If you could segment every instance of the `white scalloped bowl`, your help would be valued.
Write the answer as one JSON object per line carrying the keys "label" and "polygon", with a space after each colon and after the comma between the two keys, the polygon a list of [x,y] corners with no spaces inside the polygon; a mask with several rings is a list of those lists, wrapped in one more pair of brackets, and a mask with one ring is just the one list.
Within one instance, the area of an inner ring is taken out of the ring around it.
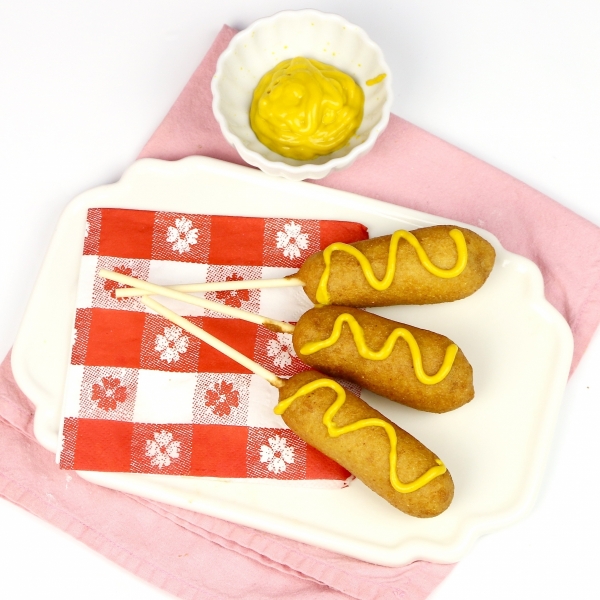
{"label": "white scalloped bowl", "polygon": [[[245,161],[269,174],[295,180],[323,178],[332,171],[346,168],[370,150],[388,123],[392,99],[391,74],[380,49],[361,28],[336,15],[323,13],[315,10],[282,11],[270,17],[258,20],[235,36],[220,57],[211,86],[213,97],[213,112],[227,141],[234,146]],[[270,150],[259,141],[250,126],[249,113],[253,92],[262,76],[280,62],[297,56],[311,58],[327,63],[348,74],[362,87],[365,95],[364,117],[359,129],[346,146],[336,152],[308,161],[300,161],[284,157]],[[367,86],[365,81],[386,73],[385,80],[375,85]]]}

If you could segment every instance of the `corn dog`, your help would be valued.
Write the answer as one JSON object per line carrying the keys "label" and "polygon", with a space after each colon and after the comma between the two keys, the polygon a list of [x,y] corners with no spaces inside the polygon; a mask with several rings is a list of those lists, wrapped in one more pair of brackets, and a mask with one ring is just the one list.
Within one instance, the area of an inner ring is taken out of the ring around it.
{"label": "corn dog", "polygon": [[450,474],[439,459],[421,443],[353,394],[347,392],[336,382],[315,371],[308,371],[296,375],[285,381],[279,392],[279,402],[274,412],[282,415],[285,422],[299,437],[343,466],[375,492],[399,510],[416,517],[433,517],[447,509],[453,499],[454,485]]}
{"label": "corn dog", "polygon": [[382,306],[401,304],[428,304],[454,301],[469,296],[482,286],[491,272],[495,258],[495,251],[488,242],[470,230],[453,226],[440,225],[410,231],[400,230],[390,235],[349,244],[334,243],[324,250],[309,256],[297,273],[289,277],[303,282],[305,292],[313,303],[324,305],[332,304],[357,307]]}
{"label": "corn dog", "polygon": [[[399,230],[390,235],[350,244],[334,243],[321,252],[309,256],[298,272],[285,278],[247,281],[198,283],[170,286],[173,291],[190,293],[218,290],[257,289],[302,286],[310,300],[319,305],[338,305],[359,307],[384,306],[399,304],[428,304],[454,301],[469,296],[482,286],[491,272],[495,259],[494,247],[471,230],[453,226],[435,226],[412,231]],[[116,290],[115,295],[119,298],[148,295],[149,290],[134,288]]]}
{"label": "corn dog", "polygon": [[354,308],[334,306],[315,308],[302,315],[296,326],[211,302],[120,274],[101,270],[100,276],[136,285],[158,294],[168,295],[217,310],[247,320],[281,331],[293,332],[293,342],[296,353],[306,364],[332,376],[344,378],[392,400],[420,410],[440,413],[455,409],[470,401],[474,397],[472,368],[458,347],[447,338],[438,334],[399,323]]}
{"label": "corn dog", "polygon": [[440,413],[456,409],[468,402],[474,397],[472,368],[461,350],[446,337],[433,332],[402,324],[362,310],[346,307],[328,306],[312,309],[302,315],[293,332],[293,345],[298,357],[309,366],[331,376],[346,379],[389,399],[419,410]]}
{"label": "corn dog", "polygon": [[451,477],[443,463],[423,445],[354,395],[345,391],[337,382],[314,371],[297,374],[287,380],[283,380],[253,361],[151,298],[142,297],[140,302],[217,349],[263,378],[279,390],[279,402],[274,410],[298,436],[343,466],[395,507],[410,515],[421,517],[436,516],[445,510],[452,500],[454,489]]}
{"label": "corn dog", "polygon": [[296,353],[306,364],[332,376],[341,377],[392,400],[420,410],[440,413],[455,409],[470,401],[474,397],[472,368],[459,348],[447,338],[438,334],[399,323],[354,308],[333,306],[315,308],[302,315],[296,326],[225,306],[117,273],[101,270],[100,276],[136,285],[155,293],[174,297],[196,304],[207,305],[213,309],[253,322],[257,322],[278,331],[293,332],[293,342]]}

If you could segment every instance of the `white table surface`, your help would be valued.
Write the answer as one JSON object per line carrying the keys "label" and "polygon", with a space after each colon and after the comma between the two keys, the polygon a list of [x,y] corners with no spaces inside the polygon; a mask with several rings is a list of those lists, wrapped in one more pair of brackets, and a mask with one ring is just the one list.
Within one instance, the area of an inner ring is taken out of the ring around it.
{"label": "white table surface", "polygon": [[[105,0],[101,2],[22,0],[0,6],[0,183],[1,221],[0,352],[3,356],[13,343],[24,308],[62,208],[74,197],[88,188],[117,180],[155,130],[224,23],[240,28],[284,8],[314,8],[337,13],[363,27],[382,48],[394,76],[395,113],[535,187],[600,226],[600,3],[594,0],[396,0],[287,2],[230,0],[218,3],[199,0]],[[487,600],[586,599],[600,596],[596,562],[600,532],[600,481],[595,468],[600,451],[600,333],[596,335],[567,389],[543,490],[532,514],[520,523],[481,539],[430,600]],[[5,501],[0,501],[0,587],[3,599],[165,599],[171,596],[126,572],[58,530]]]}

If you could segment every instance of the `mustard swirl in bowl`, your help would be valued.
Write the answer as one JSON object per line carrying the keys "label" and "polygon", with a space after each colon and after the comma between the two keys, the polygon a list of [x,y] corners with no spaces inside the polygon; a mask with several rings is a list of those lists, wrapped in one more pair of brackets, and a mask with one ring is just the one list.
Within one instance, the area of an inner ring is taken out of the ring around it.
{"label": "mustard swirl in bowl", "polygon": [[364,92],[350,76],[331,66],[312,59],[296,57],[281,62],[263,76],[254,91],[250,111],[250,124],[259,141],[276,153],[288,158],[300,160],[309,160],[332,153],[346,145],[362,123],[364,104]]}

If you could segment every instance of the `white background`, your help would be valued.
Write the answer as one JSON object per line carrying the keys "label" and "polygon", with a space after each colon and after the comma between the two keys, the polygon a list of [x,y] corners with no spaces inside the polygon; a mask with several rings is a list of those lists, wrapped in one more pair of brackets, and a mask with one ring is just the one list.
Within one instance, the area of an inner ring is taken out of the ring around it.
{"label": "white background", "polygon": [[[337,13],[363,27],[382,48],[394,77],[395,113],[535,187],[600,226],[600,4],[595,0],[437,0],[275,2],[269,0],[210,2],[199,0],[105,0],[101,2],[22,0],[0,4],[0,201],[2,205],[0,245],[0,352],[3,356],[12,345],[27,301],[61,210],[74,196],[89,188],[116,181],[136,156],[173,103],[224,23],[241,29],[257,18],[288,8],[314,8]],[[481,539],[430,600],[518,600],[589,599],[600,597],[597,563],[600,528],[600,479],[598,475],[600,407],[600,338],[598,333],[568,386],[543,488],[533,514],[519,524]],[[165,599],[171,597],[104,559],[73,539],[9,503],[0,500],[0,586],[2,598]]]}

